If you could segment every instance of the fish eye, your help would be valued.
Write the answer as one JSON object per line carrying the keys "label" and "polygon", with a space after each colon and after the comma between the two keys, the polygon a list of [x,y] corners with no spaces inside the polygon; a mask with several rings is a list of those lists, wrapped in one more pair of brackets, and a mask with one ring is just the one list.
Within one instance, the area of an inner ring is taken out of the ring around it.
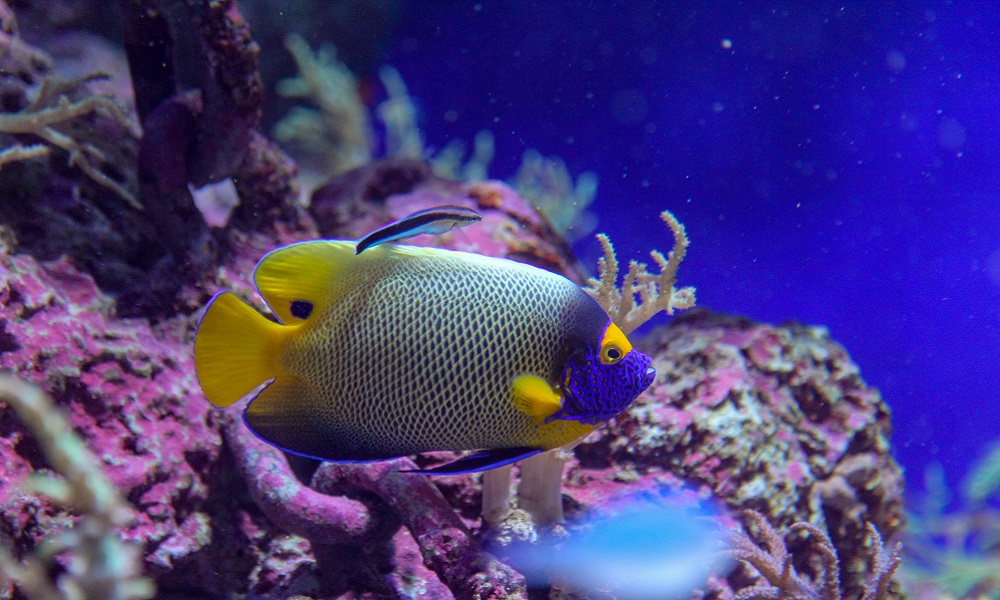
{"label": "fish eye", "polygon": [[300,319],[306,319],[310,316],[313,309],[313,303],[305,300],[295,300],[291,302],[290,312],[293,317]]}
{"label": "fish eye", "polygon": [[625,353],[616,344],[608,344],[602,348],[601,357],[601,362],[605,364],[615,364],[623,358]]}

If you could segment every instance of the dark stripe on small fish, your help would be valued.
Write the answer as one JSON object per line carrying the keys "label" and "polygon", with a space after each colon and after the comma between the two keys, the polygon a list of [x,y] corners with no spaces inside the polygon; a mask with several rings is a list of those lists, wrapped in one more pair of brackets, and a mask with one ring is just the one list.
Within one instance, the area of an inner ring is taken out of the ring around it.
{"label": "dark stripe on small fish", "polygon": [[422,234],[439,235],[457,227],[462,227],[482,220],[481,215],[472,209],[458,206],[440,206],[429,209],[419,211],[391,223],[370,233],[357,242],[355,251],[356,255],[369,248],[383,243],[405,239]]}
{"label": "dark stripe on small fish", "polygon": [[526,447],[515,447],[490,450],[485,450],[456,460],[434,468],[428,469],[400,470],[400,472],[428,475],[457,475],[483,471],[510,464],[540,453],[543,449]]}

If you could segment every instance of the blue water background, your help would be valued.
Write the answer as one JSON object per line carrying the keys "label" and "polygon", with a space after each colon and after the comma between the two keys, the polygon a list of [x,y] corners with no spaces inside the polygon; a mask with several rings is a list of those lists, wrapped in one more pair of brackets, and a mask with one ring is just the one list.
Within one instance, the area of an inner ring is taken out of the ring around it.
{"label": "blue water background", "polygon": [[[940,460],[954,486],[990,440],[1000,437],[1000,202],[1000,22],[995,2],[412,2],[387,61],[398,67],[420,104],[420,121],[430,144],[440,147],[455,137],[470,140],[483,127],[495,133],[497,154],[490,175],[511,177],[526,147],[564,158],[572,171],[594,170],[601,178],[594,210],[624,259],[644,259],[648,248],[670,249],[670,238],[656,214],[667,207],[685,223],[693,244],[680,272],[681,284],[697,285],[699,305],[775,323],[792,320],[825,325],[851,353],[869,384],[879,387],[894,413],[894,452],[906,469],[910,486],[920,487],[925,465]],[[590,237],[575,246],[588,263],[596,259],[598,247]]]}

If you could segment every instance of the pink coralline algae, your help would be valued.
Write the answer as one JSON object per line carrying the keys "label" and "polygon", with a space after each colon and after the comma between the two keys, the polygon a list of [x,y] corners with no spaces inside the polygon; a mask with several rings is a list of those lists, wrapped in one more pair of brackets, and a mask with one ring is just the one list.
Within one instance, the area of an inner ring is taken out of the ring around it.
{"label": "pink coralline algae", "polygon": [[[478,515],[481,487],[478,476],[431,478],[397,473],[410,459],[367,465],[322,465],[312,474],[293,469],[283,453],[250,435],[236,411],[211,409],[194,378],[191,347],[197,312],[157,321],[117,318],[113,302],[68,260],[46,261],[0,252],[0,367],[49,391],[102,463],[103,470],[135,508],[135,520],[121,535],[144,544],[144,572],[156,581],[160,594],[175,598],[403,598],[527,598],[525,579],[504,562],[503,543],[490,545],[496,555],[482,551],[483,525]],[[733,507],[759,510],[777,526],[806,520],[828,532],[841,557],[843,590],[855,595],[863,586],[865,522],[870,520],[887,539],[902,526],[900,471],[888,454],[889,412],[876,391],[866,386],[846,353],[819,328],[770,326],[698,312],[679,318],[642,341],[658,372],[657,382],[631,408],[577,446],[564,476],[563,499],[571,535],[574,519],[623,495],[686,484]],[[261,306],[249,278],[256,260],[273,247],[316,236],[356,237],[393,219],[435,204],[466,205],[483,213],[483,223],[441,236],[413,240],[524,260],[554,268],[581,280],[567,247],[523,200],[501,182],[463,184],[438,180],[418,163],[377,164],[348,174],[319,191],[304,222],[276,223],[266,231],[233,236],[227,243],[225,259],[207,280],[184,286],[173,302],[189,313],[218,288],[230,289]],[[5,476],[0,483],[0,525],[19,556],[32,552],[40,540],[65,527],[75,516],[18,488],[28,474],[48,468],[34,441],[6,407],[0,409],[0,454]],[[754,584],[754,575],[739,569],[706,585],[706,595],[722,598]]]}
{"label": "pink coralline algae", "polygon": [[[209,516],[201,511],[209,494],[208,476],[221,451],[221,440],[209,409],[197,393],[190,352],[183,341],[153,330],[146,321],[125,321],[112,318],[110,300],[98,291],[92,279],[64,260],[41,264],[29,257],[0,255],[0,367],[51,391],[75,428],[102,462],[105,473],[136,508],[136,519],[124,536],[144,543],[149,550],[145,559],[150,573],[162,573],[175,567],[175,559],[192,554],[210,542]],[[45,466],[38,449],[7,409],[0,416],[3,425],[0,450],[6,473],[0,484],[0,500],[7,530],[22,549],[30,547],[67,516],[52,513],[50,507],[18,492],[25,475]]]}

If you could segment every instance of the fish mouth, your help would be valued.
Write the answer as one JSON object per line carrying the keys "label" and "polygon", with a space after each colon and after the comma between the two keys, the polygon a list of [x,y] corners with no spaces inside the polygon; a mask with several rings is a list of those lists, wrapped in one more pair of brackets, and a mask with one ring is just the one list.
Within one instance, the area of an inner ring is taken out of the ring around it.
{"label": "fish mouth", "polygon": [[650,386],[655,381],[656,373],[655,369],[652,367],[648,367],[645,372],[642,378],[642,390],[644,390]]}

